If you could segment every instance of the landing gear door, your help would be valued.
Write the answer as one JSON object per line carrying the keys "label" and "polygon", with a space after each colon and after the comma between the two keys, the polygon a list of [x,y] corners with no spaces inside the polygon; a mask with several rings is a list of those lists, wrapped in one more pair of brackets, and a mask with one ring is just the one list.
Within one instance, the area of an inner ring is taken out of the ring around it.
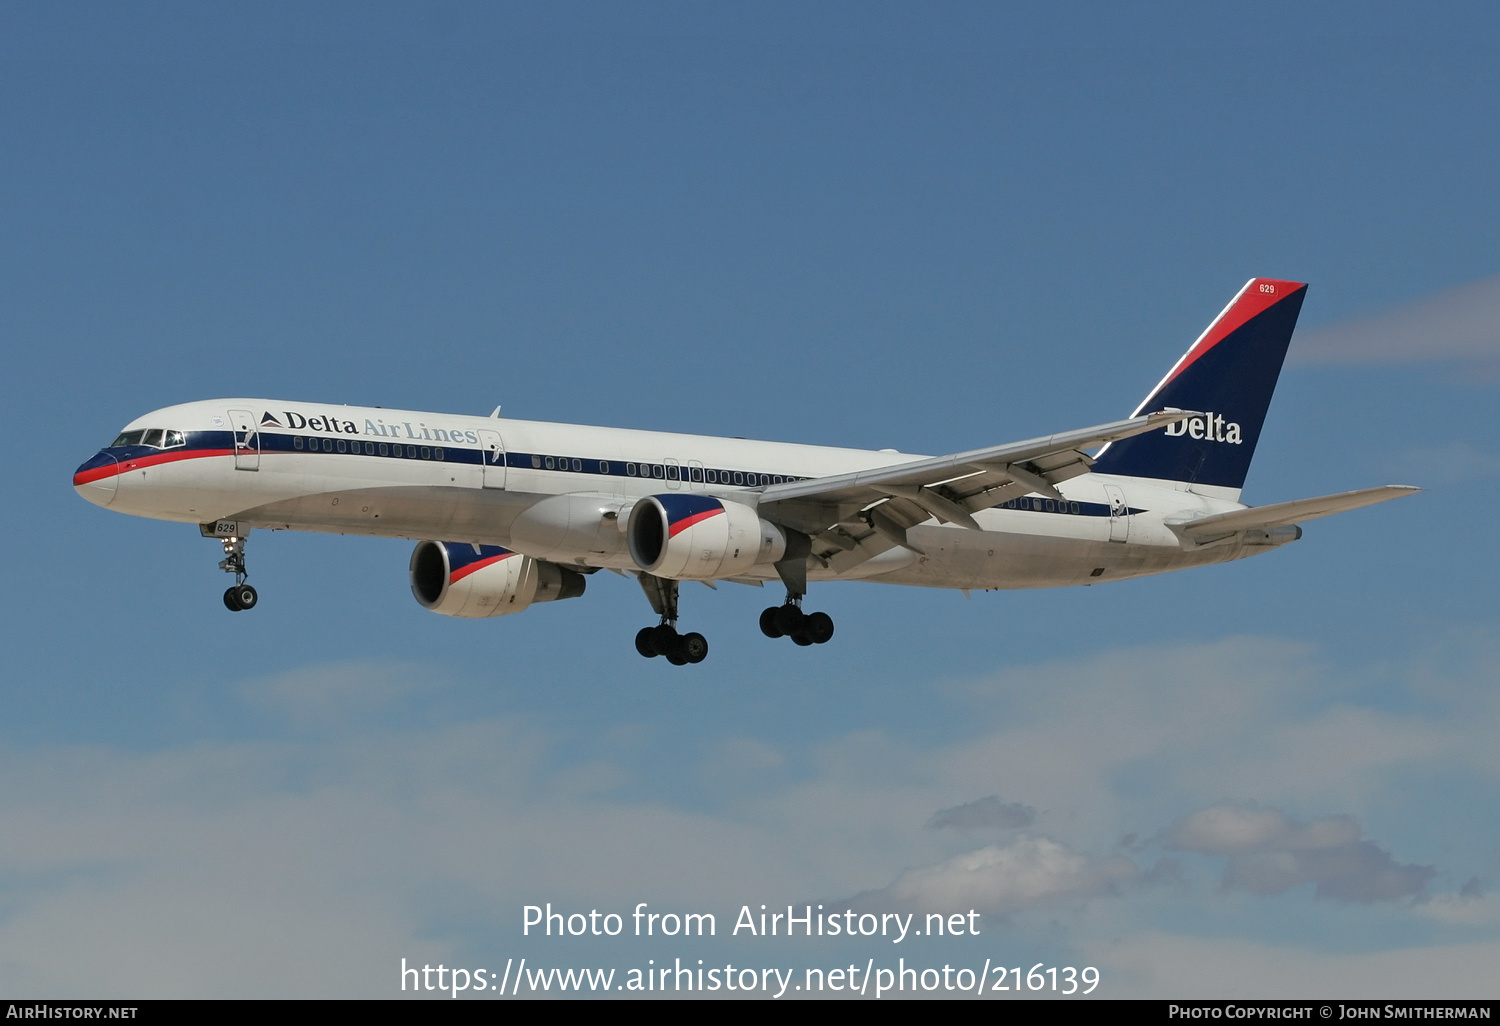
{"label": "landing gear door", "polygon": [[254,412],[246,410],[230,410],[229,414],[233,437],[233,449],[236,470],[258,471],[260,460],[260,449],[257,422]]}
{"label": "landing gear door", "polygon": [[1119,487],[1112,485],[1103,486],[1109,502],[1109,541],[1123,543],[1127,541],[1129,528],[1128,511],[1123,493]]}
{"label": "landing gear door", "polygon": [[478,434],[480,438],[483,469],[483,488],[500,489],[505,488],[506,462],[503,442],[498,432],[491,430],[479,430]]}

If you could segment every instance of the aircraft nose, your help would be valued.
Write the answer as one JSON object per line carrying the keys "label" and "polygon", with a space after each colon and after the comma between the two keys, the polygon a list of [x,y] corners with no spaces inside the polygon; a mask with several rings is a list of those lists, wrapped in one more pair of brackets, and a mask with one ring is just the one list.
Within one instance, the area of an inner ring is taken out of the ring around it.
{"label": "aircraft nose", "polygon": [[114,501],[117,491],[119,468],[117,459],[108,452],[101,451],[80,466],[72,477],[75,490],[84,498],[94,504],[107,507]]}

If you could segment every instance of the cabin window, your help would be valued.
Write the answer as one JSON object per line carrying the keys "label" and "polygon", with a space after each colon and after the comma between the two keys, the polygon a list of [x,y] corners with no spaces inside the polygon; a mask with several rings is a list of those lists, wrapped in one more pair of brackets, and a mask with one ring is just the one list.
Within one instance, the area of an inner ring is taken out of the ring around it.
{"label": "cabin window", "polygon": [[545,468],[550,470],[555,468],[555,457],[547,456],[544,461]]}
{"label": "cabin window", "polygon": [[535,469],[540,469],[542,466],[542,460],[540,455],[531,455],[530,460],[531,466]]}
{"label": "cabin window", "polygon": [[445,459],[444,449],[440,447],[437,447],[433,449],[435,459],[441,461]]}
{"label": "cabin window", "polygon": [[660,479],[664,478],[665,474],[663,465],[653,464],[652,467],[652,474],[653,478]]}
{"label": "cabin window", "polygon": [[602,474],[610,474],[610,464],[606,461],[599,461],[598,466],[598,472]]}
{"label": "cabin window", "polygon": [[1069,505],[1070,511],[1072,514],[1076,514],[1080,513],[1080,507],[1079,503],[1075,502],[1070,502]]}
{"label": "cabin window", "polygon": [[637,475],[637,471],[636,464],[632,462],[626,462],[626,474],[633,477]]}
{"label": "cabin window", "polygon": [[385,443],[378,443],[378,449],[379,455],[384,456],[389,455],[389,446]]}
{"label": "cabin window", "polygon": [[679,480],[679,468],[675,465],[667,465],[666,476],[668,480]]}
{"label": "cabin window", "polygon": [[342,439],[338,439],[335,444],[337,451],[343,453],[347,451],[347,447],[346,442]]}
{"label": "cabin window", "polygon": [[690,467],[690,477],[693,482],[701,482],[704,480],[702,468],[696,467]]}
{"label": "cabin window", "polygon": [[406,449],[407,457],[414,459],[417,457],[417,447],[413,446],[407,446]]}
{"label": "cabin window", "polygon": [[583,468],[583,461],[576,458],[572,460],[572,469],[576,472],[582,472]]}
{"label": "cabin window", "polygon": [[333,452],[333,444],[332,440],[326,438],[322,440],[322,450],[325,452]]}
{"label": "cabin window", "polygon": [[431,451],[430,447],[421,447],[421,459],[431,459]]}
{"label": "cabin window", "polygon": [[293,436],[293,447],[297,450],[304,450],[304,439],[300,436]]}
{"label": "cabin window", "polygon": [[733,483],[737,485],[744,483],[744,476],[742,472],[733,472]]}

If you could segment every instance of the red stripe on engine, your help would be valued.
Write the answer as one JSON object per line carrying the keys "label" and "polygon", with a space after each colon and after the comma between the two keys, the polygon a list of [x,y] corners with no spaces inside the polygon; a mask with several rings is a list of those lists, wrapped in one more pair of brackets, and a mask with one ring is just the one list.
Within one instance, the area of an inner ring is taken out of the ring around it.
{"label": "red stripe on engine", "polygon": [[499,555],[478,560],[450,573],[450,583],[456,583],[476,571],[517,554],[512,552],[507,552]]}
{"label": "red stripe on engine", "polygon": [[673,537],[698,523],[717,515],[723,514],[725,510],[721,507],[686,517],[670,525],[669,530],[669,537]]}

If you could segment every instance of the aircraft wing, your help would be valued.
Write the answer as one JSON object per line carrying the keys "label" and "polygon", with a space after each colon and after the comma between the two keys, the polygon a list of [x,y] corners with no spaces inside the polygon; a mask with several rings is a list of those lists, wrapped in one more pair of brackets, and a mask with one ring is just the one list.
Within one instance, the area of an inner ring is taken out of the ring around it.
{"label": "aircraft wing", "polygon": [[1387,485],[1378,487],[1239,510],[1168,525],[1173,530],[1200,541],[1246,530],[1260,530],[1303,522],[1412,494],[1420,490],[1416,486]]}
{"label": "aircraft wing", "polygon": [[1094,460],[1081,450],[1157,429],[1202,414],[1178,410],[1166,410],[1075,431],[851,473],[769,486],[762,491],[759,507],[763,515],[814,538],[813,554],[826,564],[843,571],[897,544],[919,551],[906,540],[906,530],[931,518],[979,530],[972,513],[1032,492],[1057,498],[1056,484],[1088,472]]}

